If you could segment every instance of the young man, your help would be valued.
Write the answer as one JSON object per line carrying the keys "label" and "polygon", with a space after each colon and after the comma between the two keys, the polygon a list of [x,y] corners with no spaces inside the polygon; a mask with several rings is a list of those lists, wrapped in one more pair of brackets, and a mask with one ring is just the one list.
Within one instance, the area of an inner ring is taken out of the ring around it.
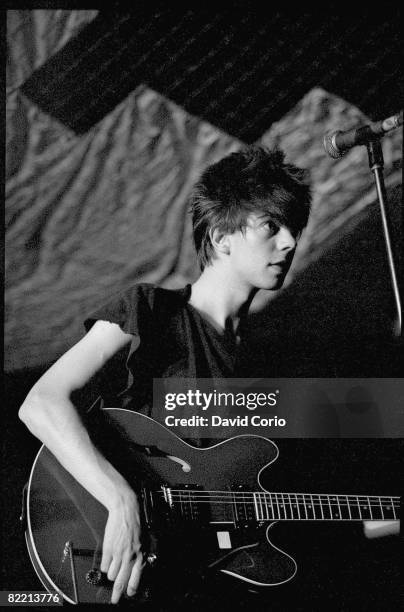
{"label": "young man", "polygon": [[56,362],[33,387],[20,409],[19,415],[31,432],[41,440],[73,477],[108,510],[108,518],[105,529],[101,569],[114,584],[111,601],[116,604],[125,591],[130,597],[136,592],[144,565],[140,536],[140,513],[137,497],[125,479],[93,444],[78,412],[71,400],[72,393],[89,382],[118,351],[127,348],[128,385],[122,396],[122,406],[153,416],[152,397],[152,378],[173,376],[202,377],[254,376],[255,363],[248,351],[244,353],[243,326],[251,301],[259,289],[275,290],[281,287],[292,261],[298,238],[308,219],[311,193],[304,181],[304,171],[285,163],[282,152],[258,147],[249,147],[225,158],[208,168],[195,186],[191,201],[195,244],[202,273],[196,282],[179,291],[171,291],[144,284],[133,287],[91,315],[85,322],[88,333]]}

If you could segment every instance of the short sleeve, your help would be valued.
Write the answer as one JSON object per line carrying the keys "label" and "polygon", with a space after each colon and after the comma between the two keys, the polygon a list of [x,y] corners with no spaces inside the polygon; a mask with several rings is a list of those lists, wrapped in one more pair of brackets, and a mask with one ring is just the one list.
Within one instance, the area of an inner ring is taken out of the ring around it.
{"label": "short sleeve", "polygon": [[141,338],[143,332],[148,329],[151,319],[151,304],[154,288],[152,285],[138,284],[119,294],[89,314],[84,321],[84,325],[87,333],[98,319],[112,322],[118,324],[123,331]]}

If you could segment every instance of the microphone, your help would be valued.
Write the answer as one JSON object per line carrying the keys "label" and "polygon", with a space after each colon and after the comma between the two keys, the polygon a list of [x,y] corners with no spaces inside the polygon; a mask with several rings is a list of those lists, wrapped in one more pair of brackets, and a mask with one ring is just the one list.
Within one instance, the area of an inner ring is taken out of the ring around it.
{"label": "microphone", "polygon": [[386,119],[346,131],[337,130],[333,132],[327,132],[324,137],[323,142],[326,153],[335,159],[342,157],[348,150],[358,145],[366,145],[371,141],[382,137],[386,133],[402,125],[403,123],[403,110],[398,113]]}

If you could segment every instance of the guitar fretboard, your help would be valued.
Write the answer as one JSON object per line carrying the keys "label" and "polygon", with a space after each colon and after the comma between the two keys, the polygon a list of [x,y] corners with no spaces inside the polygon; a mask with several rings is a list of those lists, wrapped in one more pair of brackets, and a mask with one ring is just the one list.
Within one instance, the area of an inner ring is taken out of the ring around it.
{"label": "guitar fretboard", "polygon": [[194,519],[207,514],[208,509],[216,519],[231,520],[237,522],[254,521],[258,522],[292,520],[304,521],[323,520],[351,521],[374,520],[399,520],[399,497],[349,495],[253,492],[241,491],[209,491],[182,489],[175,489],[163,487],[163,494],[166,501],[172,509],[185,518]]}

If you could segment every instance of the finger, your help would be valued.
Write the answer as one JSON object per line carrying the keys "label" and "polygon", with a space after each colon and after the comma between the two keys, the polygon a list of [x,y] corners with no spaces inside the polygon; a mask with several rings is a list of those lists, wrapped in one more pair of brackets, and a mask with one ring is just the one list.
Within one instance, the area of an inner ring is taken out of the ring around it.
{"label": "finger", "polygon": [[132,569],[128,584],[127,593],[129,596],[133,596],[136,592],[138,588],[143,568],[144,568],[145,564],[143,556],[141,553],[138,553],[137,557]]}
{"label": "finger", "polygon": [[121,568],[121,560],[116,558],[113,558],[108,570],[107,575],[108,579],[111,581],[115,581]]}
{"label": "finger", "polygon": [[101,572],[107,573],[111,564],[112,560],[112,555],[111,551],[107,549],[103,549],[101,563],[100,568]]}
{"label": "finger", "polygon": [[127,587],[134,563],[133,560],[129,562],[123,562],[121,566],[118,574],[115,580],[111,597],[111,604],[119,603],[118,602],[122,594]]}

